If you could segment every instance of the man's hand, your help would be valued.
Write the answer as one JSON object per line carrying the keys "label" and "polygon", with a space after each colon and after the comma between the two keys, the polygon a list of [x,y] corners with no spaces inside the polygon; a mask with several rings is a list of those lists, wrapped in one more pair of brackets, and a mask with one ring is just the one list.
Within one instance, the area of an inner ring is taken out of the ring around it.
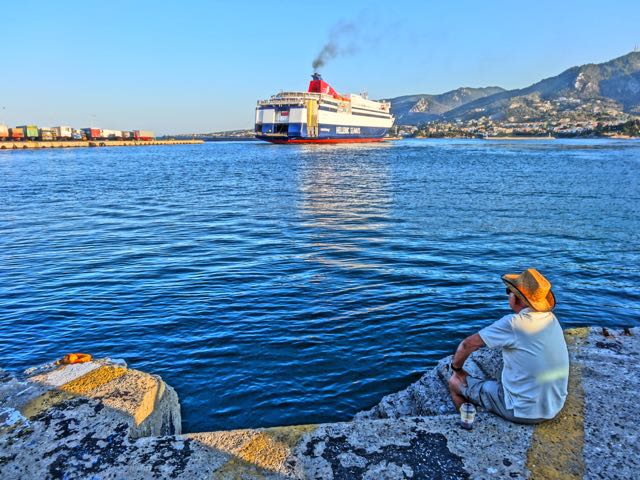
{"label": "man's hand", "polygon": [[452,399],[457,410],[459,410],[461,404],[464,403],[465,399],[460,393],[463,387],[467,387],[467,379],[468,373],[463,370],[459,372],[454,371],[450,378],[448,382],[449,389]]}
{"label": "man's hand", "polygon": [[462,384],[466,386],[467,382],[467,376],[469,375],[468,372],[463,369],[464,370],[462,370],[458,372],[454,371],[452,376],[459,380]]}
{"label": "man's hand", "polygon": [[459,388],[456,390],[459,391],[462,386],[467,386],[467,382],[468,372],[463,369],[459,372],[455,371],[452,372],[452,375],[449,381],[450,385],[452,383]]}

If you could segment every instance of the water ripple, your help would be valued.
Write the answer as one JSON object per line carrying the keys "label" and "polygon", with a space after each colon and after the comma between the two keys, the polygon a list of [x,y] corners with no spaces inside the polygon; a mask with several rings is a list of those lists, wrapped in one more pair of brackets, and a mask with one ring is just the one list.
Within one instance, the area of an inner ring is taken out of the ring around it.
{"label": "water ripple", "polygon": [[640,143],[604,141],[494,142],[472,141],[405,141],[381,145],[279,147],[255,143],[221,143],[192,146],[0,152],[0,351],[4,367],[18,370],[74,350],[127,359],[131,366],[162,375],[180,394],[186,431],[191,431],[344,420],[413,381],[468,334],[508,312],[499,275],[535,265],[555,282],[559,317],[566,326],[595,323],[613,326],[637,325],[640,312],[639,184]]}

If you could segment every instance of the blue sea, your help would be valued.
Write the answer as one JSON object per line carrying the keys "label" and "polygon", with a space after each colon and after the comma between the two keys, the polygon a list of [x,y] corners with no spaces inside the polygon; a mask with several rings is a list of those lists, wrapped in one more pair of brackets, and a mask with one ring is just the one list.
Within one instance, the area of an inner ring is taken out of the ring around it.
{"label": "blue sea", "polygon": [[279,146],[254,142],[191,145],[0,152],[0,366],[15,371],[56,359],[69,352],[86,352],[98,357],[123,358],[133,368],[161,375],[180,394],[185,432],[345,420],[377,403],[383,395],[402,389],[454,349],[460,340],[509,312],[500,275],[535,266],[552,281],[558,302],[556,313],[563,325],[638,326],[640,317],[640,141],[601,140],[487,141],[478,140],[407,140],[375,145],[325,146]]}

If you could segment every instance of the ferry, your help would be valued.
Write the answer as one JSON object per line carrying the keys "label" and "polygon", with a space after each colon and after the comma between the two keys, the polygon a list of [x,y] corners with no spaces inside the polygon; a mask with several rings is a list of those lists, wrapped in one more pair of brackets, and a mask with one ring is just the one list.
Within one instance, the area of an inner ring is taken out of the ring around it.
{"label": "ferry", "polygon": [[307,92],[282,92],[272,96],[269,100],[258,100],[255,115],[255,135],[258,139],[278,144],[321,143],[373,142],[382,141],[395,120],[390,111],[390,103],[370,100],[364,95],[351,94],[344,96],[337,93],[318,73],[314,73]]}

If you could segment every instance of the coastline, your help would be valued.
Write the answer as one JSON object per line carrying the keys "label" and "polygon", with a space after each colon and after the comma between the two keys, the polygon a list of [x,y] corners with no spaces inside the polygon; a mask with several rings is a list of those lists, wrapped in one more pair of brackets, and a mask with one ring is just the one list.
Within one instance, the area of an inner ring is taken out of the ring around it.
{"label": "coastline", "polygon": [[502,136],[480,137],[460,136],[408,136],[403,138],[420,140],[429,139],[435,139],[439,140],[446,139],[482,140],[563,140],[640,140],[640,136],[616,135],[605,135],[597,136],[593,135],[589,136]]}
{"label": "coastline", "polygon": [[548,136],[510,136],[498,137],[500,136],[492,137],[488,136],[481,139],[486,140],[554,140],[558,137]]}

